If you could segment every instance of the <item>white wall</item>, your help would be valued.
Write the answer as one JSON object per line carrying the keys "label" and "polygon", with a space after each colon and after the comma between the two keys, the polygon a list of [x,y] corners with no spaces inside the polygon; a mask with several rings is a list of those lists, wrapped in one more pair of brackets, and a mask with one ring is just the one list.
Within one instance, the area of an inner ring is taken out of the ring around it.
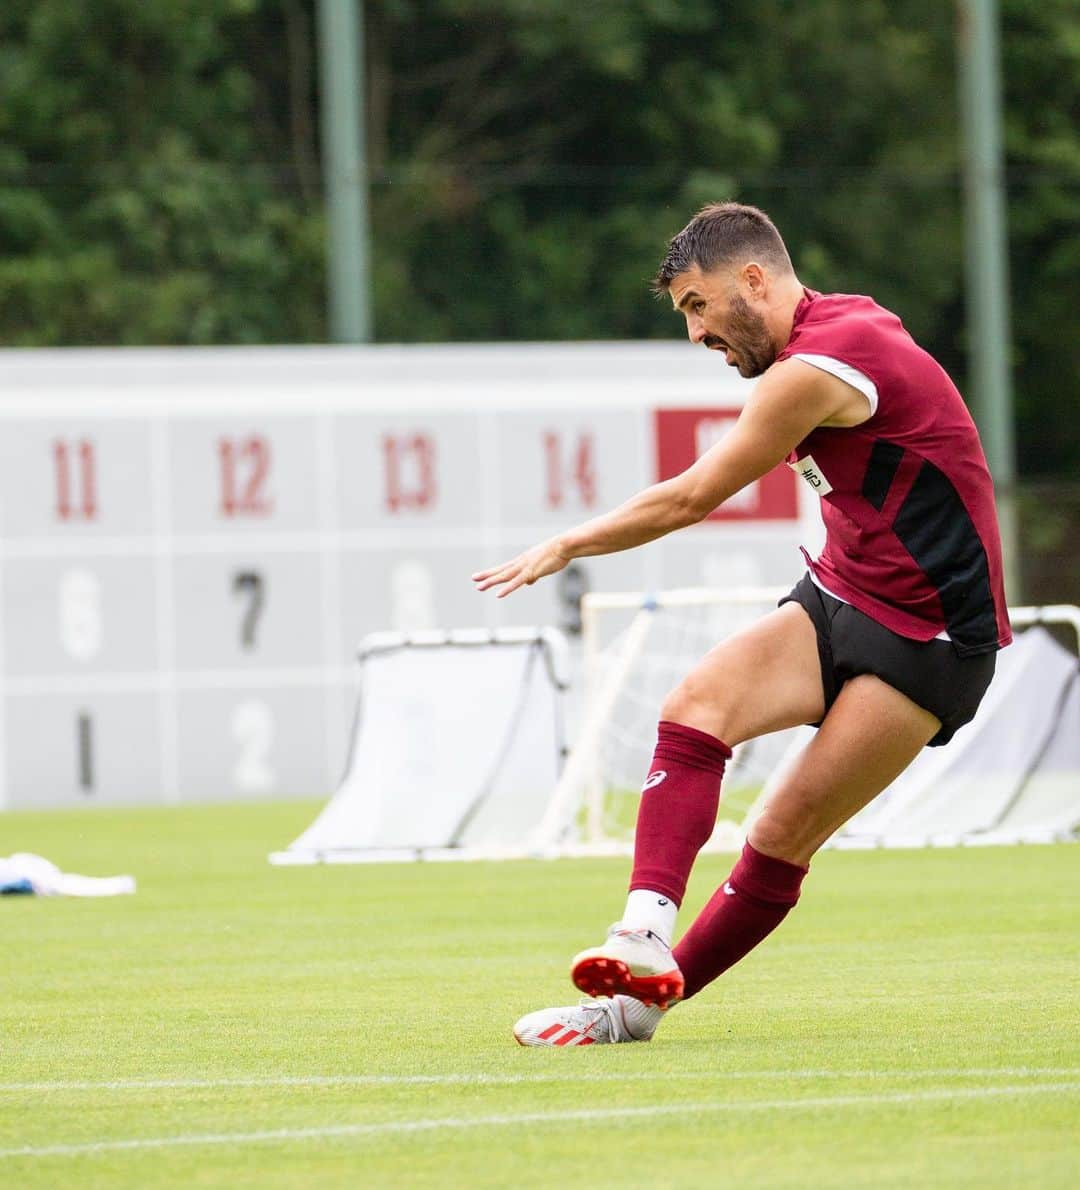
{"label": "white wall", "polygon": [[[566,580],[546,582],[503,602],[474,594],[468,574],[546,535],[615,504],[659,477],[659,454],[682,467],[733,419],[749,388],[717,356],[683,344],[620,344],[0,352],[0,807],[326,793],[343,765],[351,700],[350,658],[359,637],[376,629],[563,623],[572,612]],[[796,543],[816,541],[816,514],[786,471],[736,507],[736,519],[717,520],[631,553],[581,563],[581,574],[593,590],[791,582],[802,571]]]}

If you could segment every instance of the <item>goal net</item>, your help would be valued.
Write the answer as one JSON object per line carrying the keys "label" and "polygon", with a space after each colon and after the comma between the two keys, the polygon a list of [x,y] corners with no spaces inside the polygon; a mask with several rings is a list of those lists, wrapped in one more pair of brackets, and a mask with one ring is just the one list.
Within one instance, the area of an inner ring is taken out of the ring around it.
{"label": "goal net", "polygon": [[359,649],[360,691],[345,774],[334,796],[310,827],[286,850],[269,856],[276,864],[335,863],[416,859],[497,858],[521,852],[546,810],[565,758],[562,699],[567,683],[567,645],[561,633],[552,629],[402,633],[375,633],[364,638]]}
{"label": "goal net", "polygon": [[[1011,609],[1017,642],[999,655],[997,676],[977,716],[947,747],[926,749],[897,781],[842,829],[832,842],[841,846],[881,846],[1034,841],[1074,838],[1080,822],[1080,672],[1074,649],[1080,636],[1080,609],[1064,606]],[[630,851],[641,783],[651,761],[659,710],[664,698],[709,648],[773,609],[784,591],[750,589],[741,591],[681,590],[654,595],[593,593],[583,599],[584,701],[575,745],[531,846],[534,853],[598,854]],[[759,807],[813,735],[813,728],[797,728],[738,745],[725,774],[719,819],[707,849],[738,849]],[[1069,647],[1062,646],[1042,625],[1058,625]]]}
{"label": "goal net", "polygon": [[[670,590],[656,594],[630,593],[588,593],[582,599],[582,700],[574,746],[533,843],[534,852],[558,854],[620,854],[631,850],[641,785],[651,763],[660,708],[666,696],[711,647],[772,610],[787,589],[749,588],[725,592],[709,589]],[[771,773],[793,743],[794,732],[782,732],[737,746],[726,768],[719,819],[706,850],[731,850],[741,845],[745,823]]]}

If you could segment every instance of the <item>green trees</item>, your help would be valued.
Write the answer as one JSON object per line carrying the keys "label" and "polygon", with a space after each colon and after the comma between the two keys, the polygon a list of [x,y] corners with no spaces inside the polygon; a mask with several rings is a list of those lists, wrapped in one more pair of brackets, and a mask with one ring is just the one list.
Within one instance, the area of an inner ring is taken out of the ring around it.
{"label": "green trees", "polygon": [[[808,284],[869,292],[898,311],[918,338],[963,380],[964,354],[961,217],[952,6],[922,0],[723,3],[701,0],[366,0],[376,331],[381,340],[608,338],[680,335],[680,324],[644,288],[667,239],[703,201],[725,196],[760,203],[777,219]],[[318,341],[325,331],[312,0],[96,0],[8,0],[0,12],[0,339],[7,344]],[[1075,0],[1003,0],[1017,398],[1023,471],[1068,474],[1080,456],[1077,404],[1080,151],[1075,129],[1079,64]]]}
{"label": "green trees", "polygon": [[[318,200],[281,185],[284,159],[265,133],[259,99],[280,73],[271,65],[262,79],[257,5],[249,0],[177,0],[167,5],[128,0],[8,0],[0,11],[0,339],[10,345],[262,342],[319,337],[322,246]],[[307,301],[293,302],[296,288],[307,288]]]}

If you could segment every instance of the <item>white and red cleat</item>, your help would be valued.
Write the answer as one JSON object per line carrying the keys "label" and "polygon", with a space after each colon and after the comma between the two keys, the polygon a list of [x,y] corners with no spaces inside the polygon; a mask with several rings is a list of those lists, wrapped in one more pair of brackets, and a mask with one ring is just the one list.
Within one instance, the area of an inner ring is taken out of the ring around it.
{"label": "white and red cleat", "polygon": [[651,1032],[640,1037],[632,1032],[623,1005],[617,1000],[583,1001],[580,1005],[540,1010],[524,1016],[514,1026],[514,1036],[520,1045],[562,1047],[650,1040]]}
{"label": "white and red cleat", "polygon": [[580,990],[593,997],[612,997],[618,994],[630,996],[644,1004],[666,1009],[681,1000],[684,987],[684,980],[669,946],[655,933],[646,929],[628,930],[617,923],[610,928],[604,945],[580,952],[572,961],[571,978]]}

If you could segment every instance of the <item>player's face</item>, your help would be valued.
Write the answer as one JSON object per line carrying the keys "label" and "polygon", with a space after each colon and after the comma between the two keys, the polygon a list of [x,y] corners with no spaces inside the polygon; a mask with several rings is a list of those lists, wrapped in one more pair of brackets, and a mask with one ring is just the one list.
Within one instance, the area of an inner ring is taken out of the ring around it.
{"label": "player's face", "polygon": [[675,308],[685,316],[690,340],[713,350],[723,351],[728,365],[736,367],[742,377],[759,377],[775,360],[777,352],[763,317],[755,311],[740,291],[738,281],[726,272],[704,273],[695,266],[671,280],[670,292]]}

